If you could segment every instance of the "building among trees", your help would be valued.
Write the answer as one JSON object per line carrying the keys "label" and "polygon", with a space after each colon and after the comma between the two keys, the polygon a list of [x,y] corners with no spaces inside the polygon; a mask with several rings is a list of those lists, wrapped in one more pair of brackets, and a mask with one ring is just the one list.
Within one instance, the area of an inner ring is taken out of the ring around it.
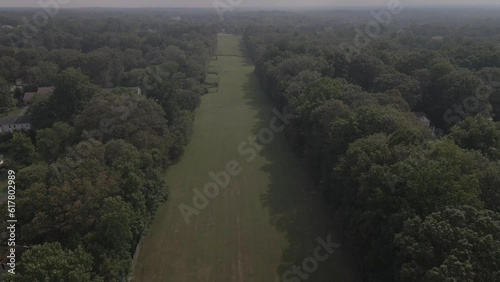
{"label": "building among trees", "polygon": [[11,133],[15,131],[23,130],[27,130],[26,131],[31,129],[31,117],[28,115],[23,115],[21,116],[8,116],[0,119],[0,134],[9,132]]}

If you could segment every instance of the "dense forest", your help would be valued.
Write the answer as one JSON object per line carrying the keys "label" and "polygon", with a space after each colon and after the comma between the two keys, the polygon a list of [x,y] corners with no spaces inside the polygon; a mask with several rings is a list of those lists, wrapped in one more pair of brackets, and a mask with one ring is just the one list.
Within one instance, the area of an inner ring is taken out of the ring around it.
{"label": "dense forest", "polygon": [[[66,10],[27,37],[23,19],[33,11],[0,11],[0,115],[5,116],[25,109],[33,126],[31,130],[0,134],[0,151],[8,168],[16,172],[18,219],[17,242],[20,261],[16,275],[1,277],[9,281],[125,281],[129,275],[136,246],[161,203],[168,199],[167,168],[178,161],[190,139],[195,110],[206,93],[210,59],[215,53],[219,31],[243,35],[244,48],[255,64],[255,73],[262,87],[277,108],[285,108],[295,117],[285,132],[287,141],[304,164],[316,185],[306,188],[319,192],[328,204],[332,224],[339,223],[364,281],[500,281],[500,13],[496,10],[454,10],[447,12],[415,9],[387,16],[387,11],[236,12],[227,14],[223,22],[215,14],[196,10],[182,13],[174,10]],[[37,95],[27,103],[24,94],[50,87],[51,93]],[[8,233],[1,233],[1,253],[7,253]],[[6,229],[7,213],[0,213],[2,228]],[[375,32],[368,27],[373,21],[376,25]],[[2,203],[1,211],[7,210],[7,203]]]}
{"label": "dense forest", "polygon": [[405,11],[406,15],[393,22],[380,22],[380,32],[374,36],[363,33],[356,27],[367,23],[371,16],[368,12],[300,14],[293,16],[285,12],[262,24],[255,22],[256,15],[238,16],[251,25],[244,28],[245,45],[256,65],[255,71],[264,89],[278,107],[286,106],[296,117],[287,130],[287,138],[294,149],[304,160],[318,187],[330,204],[332,220],[339,220],[366,281],[500,281],[500,218],[499,214],[500,196],[500,19],[497,12],[480,10],[474,12],[460,10],[448,16],[427,11]]}
{"label": "dense forest", "polygon": [[[60,14],[28,40],[12,42],[11,38],[23,38],[22,17],[32,11],[0,14],[0,23],[11,27],[1,29],[0,41],[1,98],[5,113],[23,103],[20,90],[14,96],[8,87],[22,78],[24,91],[35,91],[40,87],[53,86],[55,90],[49,95],[36,95],[30,102],[28,111],[34,127],[31,131],[1,134],[0,153],[4,154],[6,167],[16,172],[16,204],[21,207],[16,214],[20,227],[17,232],[18,255],[23,254],[16,275],[4,277],[8,281],[124,281],[129,273],[135,247],[160,203],[168,198],[168,185],[164,179],[166,169],[180,157],[192,131],[193,112],[200,102],[200,96],[206,93],[204,83],[209,59],[216,47],[216,29],[195,18],[181,22],[168,13],[102,11],[93,13],[70,11]],[[1,210],[8,210],[5,202]]]}

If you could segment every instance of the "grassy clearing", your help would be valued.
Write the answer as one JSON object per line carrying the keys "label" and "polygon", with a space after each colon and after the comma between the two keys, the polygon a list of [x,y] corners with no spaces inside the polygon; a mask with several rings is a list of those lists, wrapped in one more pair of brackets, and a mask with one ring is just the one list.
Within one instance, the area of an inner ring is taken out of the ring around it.
{"label": "grassy clearing", "polygon": [[[169,201],[161,207],[142,244],[133,275],[133,281],[190,282],[281,282],[281,274],[293,265],[312,255],[318,237],[326,238],[327,234],[335,234],[326,211],[318,195],[310,193],[311,184],[299,162],[291,153],[283,136],[279,135],[251,162],[247,162],[248,155],[239,155],[238,145],[263,128],[267,128],[272,117],[272,105],[262,92],[253,73],[253,65],[241,55],[239,36],[220,35],[218,54],[234,54],[238,56],[219,56],[217,62],[212,62],[220,71],[220,91],[203,96],[201,107],[197,110],[193,138],[180,162],[169,170],[167,178],[171,193]],[[182,203],[192,206],[193,188],[202,189],[210,181],[209,172],[223,171],[230,160],[238,160],[243,170],[241,174],[232,178],[230,184],[198,215],[191,216],[191,224],[187,226],[177,206]],[[326,262],[320,263],[319,268],[307,281],[332,281],[332,276],[337,281],[355,281],[340,247]]]}

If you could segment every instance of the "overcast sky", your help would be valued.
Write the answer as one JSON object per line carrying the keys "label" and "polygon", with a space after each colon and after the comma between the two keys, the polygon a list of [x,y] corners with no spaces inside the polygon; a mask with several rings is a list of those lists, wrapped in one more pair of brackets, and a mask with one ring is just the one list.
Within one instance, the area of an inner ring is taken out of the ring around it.
{"label": "overcast sky", "polygon": [[[0,0],[0,7],[39,7],[39,2],[46,3],[53,1],[58,1],[62,3],[69,3],[62,6],[70,8],[75,7],[212,7],[215,1],[220,1],[226,3],[237,2],[242,1],[241,7],[289,7],[340,6],[386,5],[391,0]],[[409,3],[421,5],[438,5],[445,4],[449,5],[458,4],[462,5],[465,4],[475,5],[480,4],[495,4],[500,6],[499,0],[399,0],[403,3]]]}

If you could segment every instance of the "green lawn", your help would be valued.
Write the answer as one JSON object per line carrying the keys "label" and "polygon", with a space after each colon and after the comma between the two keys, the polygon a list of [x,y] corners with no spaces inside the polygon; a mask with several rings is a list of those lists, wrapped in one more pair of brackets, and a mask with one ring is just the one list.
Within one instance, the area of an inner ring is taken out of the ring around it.
{"label": "green lawn", "polygon": [[[328,219],[328,213],[319,196],[311,192],[312,185],[301,165],[288,148],[285,138],[280,134],[251,162],[247,161],[248,156],[238,154],[238,145],[267,126],[273,116],[271,103],[261,90],[253,73],[253,66],[250,61],[242,56],[239,37],[220,34],[218,54],[233,54],[237,56],[219,56],[217,61],[212,62],[220,71],[220,92],[203,95],[201,106],[196,113],[193,138],[180,162],[168,171],[167,181],[170,187],[170,199],[159,210],[141,246],[133,275],[133,281],[190,282],[268,282],[281,281],[281,274],[293,265],[312,255],[313,251],[318,244],[316,238],[336,233]],[[200,214],[191,216],[191,223],[187,226],[177,206],[182,203],[192,206],[193,188],[203,189],[204,185],[211,181],[208,173],[224,170],[227,163],[232,160],[239,162],[243,170],[240,174],[232,178],[229,186],[221,191]],[[307,281],[355,281],[352,269],[347,263],[341,246],[326,262],[321,262],[318,269]]]}

